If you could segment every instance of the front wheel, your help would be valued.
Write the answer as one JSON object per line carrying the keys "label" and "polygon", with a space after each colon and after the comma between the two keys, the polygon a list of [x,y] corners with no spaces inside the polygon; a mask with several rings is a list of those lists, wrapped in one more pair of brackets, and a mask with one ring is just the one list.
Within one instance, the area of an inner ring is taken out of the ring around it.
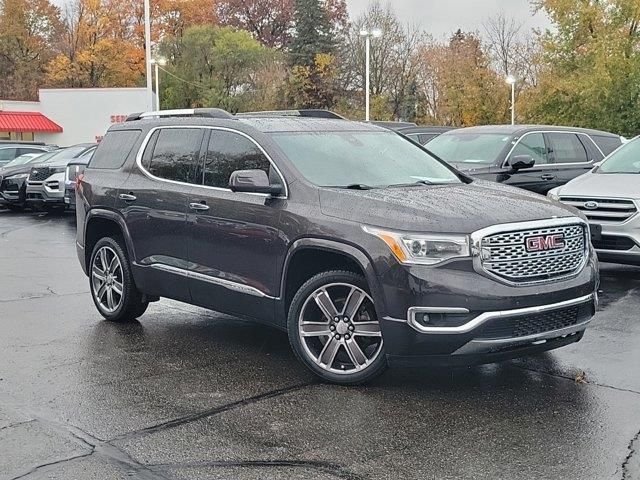
{"label": "front wheel", "polygon": [[105,319],[115,322],[124,322],[131,321],[142,315],[149,304],[136,287],[133,279],[127,254],[119,242],[115,238],[106,237],[99,240],[94,247],[91,257],[89,275],[91,292],[94,303],[101,314]]}
{"label": "front wheel", "polygon": [[305,365],[321,378],[334,383],[345,384],[357,384],[369,381],[382,373],[387,366],[384,350],[383,339],[373,301],[368,292],[368,287],[364,278],[357,274],[345,271],[331,271],[320,273],[309,280],[298,290],[291,304],[288,316],[288,331],[290,342],[295,352]]}

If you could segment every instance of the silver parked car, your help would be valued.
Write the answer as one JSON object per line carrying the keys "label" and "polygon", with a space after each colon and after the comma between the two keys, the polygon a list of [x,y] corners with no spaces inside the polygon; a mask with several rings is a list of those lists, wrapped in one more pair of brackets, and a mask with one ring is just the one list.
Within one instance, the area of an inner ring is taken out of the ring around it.
{"label": "silver parked car", "polygon": [[61,151],[54,160],[52,159],[43,165],[35,165],[31,170],[27,179],[26,194],[26,202],[31,208],[49,210],[53,209],[64,210],[67,206],[64,201],[65,187],[65,173],[67,165],[72,161],[95,150],[97,144],[78,144]]}
{"label": "silver parked car", "polygon": [[592,241],[601,261],[640,265],[640,136],[619,148],[591,171],[571,181],[565,185],[551,190],[548,196],[578,209],[584,213],[590,222],[592,233]]}

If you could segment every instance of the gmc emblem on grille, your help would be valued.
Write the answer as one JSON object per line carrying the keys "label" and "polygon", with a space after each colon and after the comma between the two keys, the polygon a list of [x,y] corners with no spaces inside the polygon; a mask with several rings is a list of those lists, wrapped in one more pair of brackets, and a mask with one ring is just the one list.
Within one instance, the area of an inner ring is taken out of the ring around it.
{"label": "gmc emblem on grille", "polygon": [[526,237],[525,242],[527,252],[537,252],[561,249],[566,246],[564,234],[560,233],[556,234]]}

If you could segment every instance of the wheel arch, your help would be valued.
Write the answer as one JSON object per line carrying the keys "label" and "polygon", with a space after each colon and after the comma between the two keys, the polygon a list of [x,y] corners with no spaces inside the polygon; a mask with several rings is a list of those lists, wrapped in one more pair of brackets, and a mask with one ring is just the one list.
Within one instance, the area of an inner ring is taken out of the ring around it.
{"label": "wheel arch", "polygon": [[88,271],[91,255],[94,247],[98,240],[103,237],[116,235],[122,238],[128,255],[132,262],[135,258],[134,251],[129,232],[123,217],[118,213],[111,210],[103,209],[93,209],[88,212],[85,220],[84,237],[84,250],[85,254],[84,263],[87,272]]}
{"label": "wheel arch", "polygon": [[363,275],[368,285],[379,315],[384,314],[379,310],[384,307],[381,290],[372,261],[366,253],[357,247],[343,242],[318,238],[304,238],[296,241],[292,244],[287,254],[284,264],[280,290],[281,294],[278,306],[277,318],[286,319],[291,301],[299,288],[303,283],[314,275],[323,271],[339,269],[350,271]]}

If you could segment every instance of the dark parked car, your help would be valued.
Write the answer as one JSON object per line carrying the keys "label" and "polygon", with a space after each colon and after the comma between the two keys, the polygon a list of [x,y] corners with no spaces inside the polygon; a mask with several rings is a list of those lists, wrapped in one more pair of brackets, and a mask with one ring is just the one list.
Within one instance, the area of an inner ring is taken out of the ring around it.
{"label": "dark parked car", "polygon": [[0,170],[0,205],[5,205],[9,210],[18,211],[24,209],[26,200],[26,180],[34,164],[44,164],[56,156],[61,151],[55,150],[50,152],[34,154],[32,153],[23,155],[6,164]]}
{"label": "dark parked car", "polygon": [[445,133],[454,129],[453,127],[435,126],[418,126],[414,127],[406,127],[395,130],[423,145],[425,145],[435,138]]}
{"label": "dark parked car", "polygon": [[590,243],[588,223],[575,210],[526,191],[466,177],[401,135],[369,124],[334,119],[233,116],[220,110],[192,110],[175,113],[192,118],[172,118],[169,113],[140,114],[111,127],[98,147],[79,184],[76,203],[78,257],[89,278],[91,295],[100,314],[110,321],[129,321],[143,314],[149,302],[167,297],[286,329],[294,351],[306,366],[326,380],[347,384],[363,382],[376,376],[388,365],[419,365],[484,363],[544,351],[579,341],[595,310],[598,264]]}
{"label": "dark parked car", "polygon": [[602,131],[576,128],[549,126],[509,126],[502,125],[465,128],[448,132],[430,141],[427,148],[438,156],[462,171],[475,177],[522,188],[545,195],[550,189],[563,185],[574,178],[587,172],[598,162],[622,144],[622,137]]}

